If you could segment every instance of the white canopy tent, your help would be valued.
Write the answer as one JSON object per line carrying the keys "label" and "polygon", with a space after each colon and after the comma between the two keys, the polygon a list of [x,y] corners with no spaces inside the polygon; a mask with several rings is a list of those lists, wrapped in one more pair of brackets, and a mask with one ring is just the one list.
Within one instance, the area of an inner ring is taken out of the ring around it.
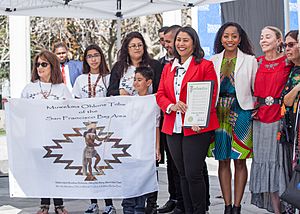
{"label": "white canopy tent", "polygon": [[86,18],[114,19],[135,17],[175,10],[182,9],[199,5],[209,4],[223,2],[232,1],[234,0],[0,0],[0,14],[5,15],[39,16],[48,17],[63,17]]}
{"label": "white canopy tent", "polygon": [[0,14],[5,15],[39,16],[48,17],[82,18],[114,19],[118,21],[117,47],[120,48],[120,20],[133,17],[143,16],[147,15],[193,7],[199,5],[209,4],[222,2],[235,1],[233,0],[8,0],[0,0]]}
{"label": "white canopy tent", "polygon": [[10,92],[11,97],[19,97],[22,89],[29,79],[30,75],[30,48],[28,18],[27,21],[22,18],[14,17],[15,16],[31,16],[54,17],[77,18],[88,18],[111,19],[118,20],[118,28],[117,37],[118,35],[117,47],[120,47],[120,41],[121,33],[120,29],[121,25],[121,20],[127,18],[147,15],[193,7],[199,5],[211,4],[216,3],[232,1],[234,0],[0,0],[0,15],[6,15],[10,16],[10,74],[11,85]]}

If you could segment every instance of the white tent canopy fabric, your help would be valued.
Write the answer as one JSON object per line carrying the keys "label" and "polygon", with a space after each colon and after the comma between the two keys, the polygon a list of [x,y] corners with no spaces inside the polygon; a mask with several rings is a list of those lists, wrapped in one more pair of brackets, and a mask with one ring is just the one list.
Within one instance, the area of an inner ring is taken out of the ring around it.
{"label": "white tent canopy fabric", "polygon": [[210,4],[230,1],[234,0],[0,0],[0,15],[11,15],[34,16],[76,18],[92,18],[109,19],[128,18],[135,17],[175,10],[182,9],[199,5]]}

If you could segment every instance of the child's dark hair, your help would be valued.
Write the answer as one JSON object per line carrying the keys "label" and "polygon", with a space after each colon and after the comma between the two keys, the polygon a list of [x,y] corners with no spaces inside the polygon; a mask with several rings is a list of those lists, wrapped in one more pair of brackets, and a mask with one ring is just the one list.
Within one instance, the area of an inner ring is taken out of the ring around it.
{"label": "child's dark hair", "polygon": [[139,73],[148,81],[150,78],[153,82],[154,77],[154,73],[152,69],[150,67],[144,66],[140,66],[142,67],[137,67],[135,71],[135,75],[137,73]]}

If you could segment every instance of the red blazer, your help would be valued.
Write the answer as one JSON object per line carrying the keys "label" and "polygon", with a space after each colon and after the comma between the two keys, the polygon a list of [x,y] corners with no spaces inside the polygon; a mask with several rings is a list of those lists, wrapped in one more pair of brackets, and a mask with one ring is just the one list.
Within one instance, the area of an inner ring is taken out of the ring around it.
{"label": "red blazer", "polygon": [[[210,80],[214,81],[214,87],[212,99],[212,103],[209,121],[208,127],[201,130],[200,133],[210,131],[219,128],[219,123],[217,118],[215,105],[216,101],[218,86],[217,78],[215,70],[212,62],[204,59],[202,59],[200,63],[196,65],[195,59],[193,58],[184,77],[181,87],[180,95],[179,100],[186,103],[187,87],[187,83],[190,82]],[[173,111],[169,114],[166,113],[167,107],[171,104],[176,104],[176,100],[174,90],[174,84],[175,68],[171,72],[172,63],[165,65],[164,67],[156,97],[159,106],[165,114],[164,115],[164,120],[162,130],[162,132],[172,136],[176,116],[176,112]],[[191,128],[183,128],[184,136],[194,135],[199,133],[194,132]],[[184,120],[184,114],[182,114],[182,120]]]}

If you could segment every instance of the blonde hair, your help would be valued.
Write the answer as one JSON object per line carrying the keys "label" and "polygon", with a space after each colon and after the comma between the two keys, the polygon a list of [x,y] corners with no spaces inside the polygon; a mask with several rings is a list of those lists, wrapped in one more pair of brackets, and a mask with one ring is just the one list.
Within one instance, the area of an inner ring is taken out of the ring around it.
{"label": "blonde hair", "polygon": [[276,38],[281,40],[280,44],[277,47],[277,51],[278,53],[282,53],[283,51],[283,40],[284,40],[282,32],[280,29],[274,26],[266,26],[261,30],[267,29],[273,31],[275,34]]}
{"label": "blonde hair", "polygon": [[277,39],[283,39],[283,35],[281,30],[278,28],[274,26],[266,26],[261,30],[268,29],[274,32],[276,36]]}

